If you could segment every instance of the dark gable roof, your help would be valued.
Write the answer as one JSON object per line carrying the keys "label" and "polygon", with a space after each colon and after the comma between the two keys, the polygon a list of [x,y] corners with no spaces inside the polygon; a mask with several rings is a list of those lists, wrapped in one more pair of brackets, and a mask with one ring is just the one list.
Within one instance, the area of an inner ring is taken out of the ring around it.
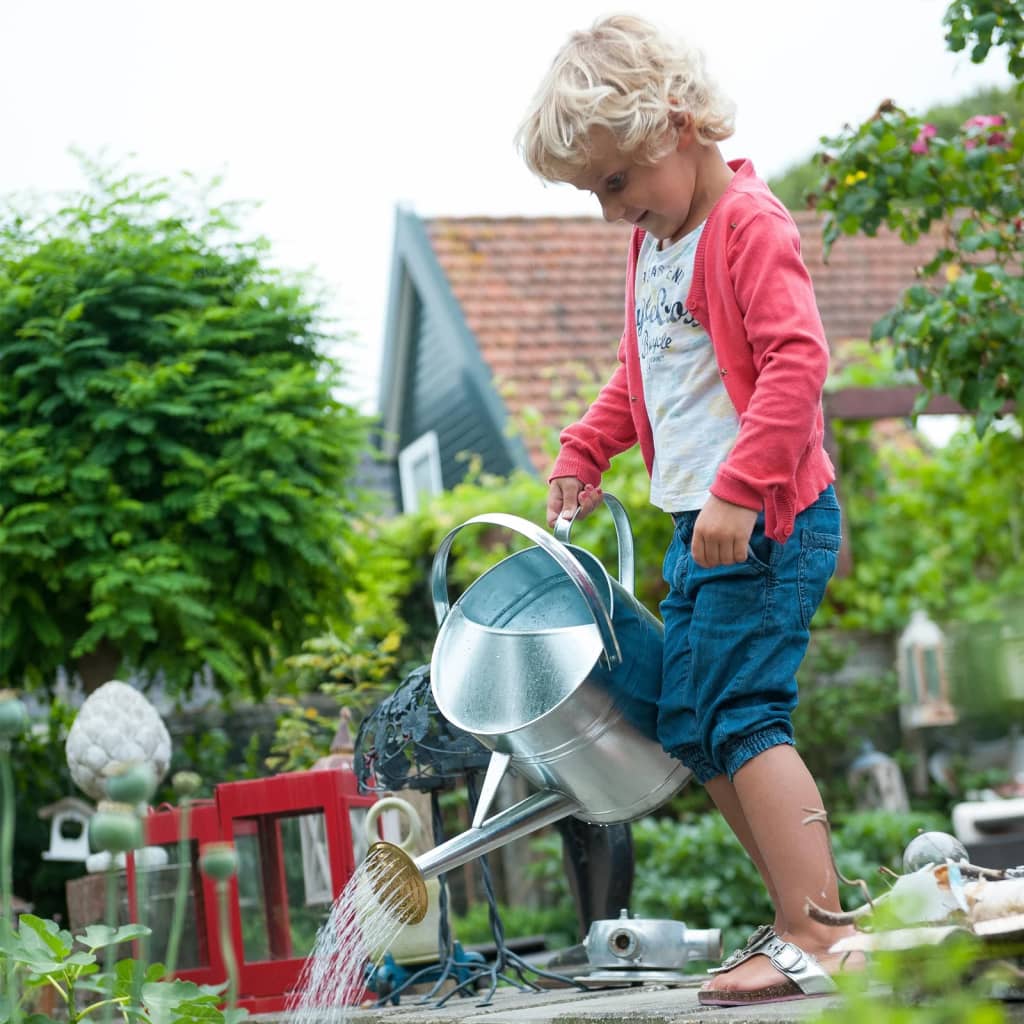
{"label": "dark gable roof", "polygon": [[[423,222],[432,247],[515,424],[524,410],[534,407],[551,426],[558,427],[564,418],[566,393],[572,394],[582,365],[602,380],[613,367],[624,316],[623,287],[629,226],[593,218],[480,218],[431,218]],[[810,210],[795,215],[827,335],[833,347],[844,340],[868,338],[873,323],[893,307],[933,248],[907,246],[888,231],[872,239],[859,236],[842,237],[833,248],[828,266],[822,262],[821,217]],[[538,470],[546,469],[546,458],[533,451]]]}

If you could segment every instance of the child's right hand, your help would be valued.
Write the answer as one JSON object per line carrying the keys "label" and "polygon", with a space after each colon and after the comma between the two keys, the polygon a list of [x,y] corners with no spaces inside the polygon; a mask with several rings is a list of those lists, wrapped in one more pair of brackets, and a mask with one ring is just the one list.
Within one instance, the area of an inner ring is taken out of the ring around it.
{"label": "child's right hand", "polygon": [[579,507],[577,518],[581,519],[590,513],[603,499],[603,491],[589,484],[585,485],[576,477],[555,477],[550,483],[547,504],[547,520],[549,527],[553,527],[559,516],[571,520]]}

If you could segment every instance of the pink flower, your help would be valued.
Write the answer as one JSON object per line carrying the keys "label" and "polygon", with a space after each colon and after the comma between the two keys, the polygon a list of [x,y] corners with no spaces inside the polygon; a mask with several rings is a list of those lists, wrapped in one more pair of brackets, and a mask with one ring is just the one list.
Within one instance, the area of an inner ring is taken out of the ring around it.
{"label": "pink flower", "polygon": [[928,140],[937,134],[937,129],[932,123],[925,123],[921,127],[915,140],[910,147],[910,152],[917,154],[925,154],[928,150]]}
{"label": "pink flower", "polygon": [[1000,147],[1006,145],[1007,140],[1005,132],[990,130],[1005,125],[1005,119],[1000,115],[975,115],[964,122],[962,128],[967,134],[964,144],[967,149],[976,148],[981,141],[990,146]]}
{"label": "pink flower", "polygon": [[975,115],[968,119],[963,126],[964,129],[977,128],[985,128],[1003,125],[1005,123],[1004,118],[1000,115]]}

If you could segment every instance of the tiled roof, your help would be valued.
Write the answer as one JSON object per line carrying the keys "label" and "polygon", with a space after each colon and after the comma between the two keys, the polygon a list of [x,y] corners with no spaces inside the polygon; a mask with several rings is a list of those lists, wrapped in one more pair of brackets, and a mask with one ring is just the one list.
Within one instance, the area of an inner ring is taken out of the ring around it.
{"label": "tiled roof", "polygon": [[[565,402],[580,378],[604,380],[613,367],[624,316],[623,287],[629,226],[593,218],[438,218],[424,221],[430,242],[514,422],[529,408],[537,409],[547,424],[558,427],[565,418]],[[808,211],[795,213],[827,335],[833,347],[844,340],[868,337],[873,323],[894,305],[902,291],[913,282],[916,268],[926,260],[921,249],[910,248],[893,235],[843,237],[835,244],[828,265],[823,264],[820,215]],[[546,468],[546,459],[534,450],[533,457],[539,471]]]}

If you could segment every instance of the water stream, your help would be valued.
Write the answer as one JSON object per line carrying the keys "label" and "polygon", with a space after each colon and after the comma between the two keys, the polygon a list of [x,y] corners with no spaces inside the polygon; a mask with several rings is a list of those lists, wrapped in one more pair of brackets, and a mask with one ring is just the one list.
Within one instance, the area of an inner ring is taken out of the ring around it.
{"label": "water stream", "polygon": [[399,912],[408,895],[396,881],[394,865],[389,861],[370,857],[360,865],[334,903],[329,917],[319,930],[314,947],[304,965],[295,996],[288,1008],[290,1024],[344,1024],[366,995],[364,987],[368,965],[379,963],[404,926]]}

